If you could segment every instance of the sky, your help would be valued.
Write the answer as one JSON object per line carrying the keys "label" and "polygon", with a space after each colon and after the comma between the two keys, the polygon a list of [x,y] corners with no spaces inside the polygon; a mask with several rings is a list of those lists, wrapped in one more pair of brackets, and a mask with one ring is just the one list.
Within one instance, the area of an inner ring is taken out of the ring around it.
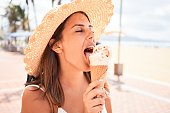
{"label": "sky", "polygon": [[[161,40],[166,41],[170,41],[170,0],[123,0],[122,26],[122,31],[124,35],[142,38],[142,39]],[[51,4],[51,0],[34,0],[35,2],[38,23],[39,25],[41,21],[46,13],[52,8]],[[111,21],[107,27],[106,28],[106,32],[113,31],[119,31],[119,16],[120,0],[113,0],[114,5],[115,9],[114,10],[114,14],[111,19]],[[34,28],[35,26],[35,22],[33,10],[32,5],[30,5],[30,19],[31,27]],[[11,0],[0,0],[0,14],[4,12],[3,11],[2,6],[8,3]],[[13,3],[17,4],[19,3],[23,6],[24,6],[24,2],[20,2],[24,0],[13,0]],[[71,0],[63,0],[62,4],[63,3],[69,2]],[[0,24],[2,23],[1,21]]]}

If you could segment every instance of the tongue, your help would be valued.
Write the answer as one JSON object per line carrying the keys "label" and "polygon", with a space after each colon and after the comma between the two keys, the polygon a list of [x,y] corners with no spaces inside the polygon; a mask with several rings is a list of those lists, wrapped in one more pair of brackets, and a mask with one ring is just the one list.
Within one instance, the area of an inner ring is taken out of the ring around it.
{"label": "tongue", "polygon": [[87,59],[89,63],[90,63],[90,62],[89,58],[90,54],[89,52],[85,52],[86,59]]}

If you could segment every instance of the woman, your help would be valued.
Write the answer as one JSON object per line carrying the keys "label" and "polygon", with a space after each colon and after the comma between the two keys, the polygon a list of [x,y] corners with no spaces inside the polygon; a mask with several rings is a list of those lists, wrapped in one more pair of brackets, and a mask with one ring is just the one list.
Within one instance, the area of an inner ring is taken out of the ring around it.
{"label": "woman", "polygon": [[[28,46],[25,51],[26,55],[24,61],[26,64],[26,69],[29,75],[31,75],[33,79],[30,80],[26,85],[27,85],[23,93],[22,102],[22,106],[21,113],[95,113],[107,111],[107,113],[112,113],[111,106],[110,98],[106,94],[106,90],[109,91],[107,83],[105,83],[105,90],[97,87],[105,82],[102,80],[97,80],[91,83],[90,76],[90,63],[88,58],[87,49],[91,46],[96,46],[96,38],[101,34],[105,27],[108,23],[112,14],[113,6],[110,0],[78,0],[71,3],[66,4],[56,9],[51,10],[46,16],[30,38]],[[99,95],[98,99],[95,95]],[[99,20],[102,19],[103,21]]]}

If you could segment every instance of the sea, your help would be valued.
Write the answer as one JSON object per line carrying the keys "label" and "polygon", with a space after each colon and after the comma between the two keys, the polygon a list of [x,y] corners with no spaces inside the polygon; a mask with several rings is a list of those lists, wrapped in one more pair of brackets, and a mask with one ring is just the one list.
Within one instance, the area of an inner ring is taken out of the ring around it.
{"label": "sea", "polygon": [[143,46],[147,47],[162,48],[170,48],[170,41],[155,40],[140,38],[132,36],[124,36],[120,38],[120,44],[119,42],[119,38],[115,36],[111,35],[102,35],[98,43],[100,43],[106,45],[113,45],[111,46],[115,45],[115,46],[119,44],[123,46]]}

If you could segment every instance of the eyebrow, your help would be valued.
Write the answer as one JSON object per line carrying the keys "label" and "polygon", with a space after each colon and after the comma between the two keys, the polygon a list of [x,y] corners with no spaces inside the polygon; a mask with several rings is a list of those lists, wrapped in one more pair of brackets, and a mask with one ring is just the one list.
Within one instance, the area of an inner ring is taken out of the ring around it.
{"label": "eyebrow", "polygon": [[[76,24],[72,26],[72,28],[76,26],[84,26],[82,27],[86,26],[82,24]],[[94,27],[91,25],[87,26],[90,27]]]}

